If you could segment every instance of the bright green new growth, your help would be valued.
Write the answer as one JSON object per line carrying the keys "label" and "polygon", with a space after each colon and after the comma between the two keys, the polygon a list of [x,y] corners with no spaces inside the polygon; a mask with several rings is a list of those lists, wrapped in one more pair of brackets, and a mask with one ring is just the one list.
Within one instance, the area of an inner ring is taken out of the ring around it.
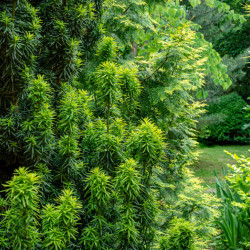
{"label": "bright green new growth", "polygon": [[7,247],[9,246],[14,249],[36,249],[37,244],[40,242],[40,238],[41,236],[38,230],[39,222],[38,224],[39,208],[39,177],[36,173],[31,173],[24,168],[19,168],[21,169],[16,170],[13,179],[4,186],[7,188],[7,199],[6,199],[8,208],[3,214],[3,219],[0,224],[1,232],[1,241],[2,247]]}
{"label": "bright green new growth", "polygon": [[[24,249],[152,249],[160,245],[159,232],[170,235],[174,244],[179,247],[201,246],[200,241],[207,247],[209,241],[215,234],[211,222],[216,214],[212,205],[213,199],[204,190],[195,178],[190,177],[187,168],[193,164],[197,155],[193,150],[196,143],[195,120],[202,112],[203,105],[194,97],[205,97],[206,93],[202,90],[206,73],[210,73],[218,84],[225,86],[230,84],[219,56],[196,30],[197,25],[186,19],[188,1],[141,1],[129,0],[106,1],[64,0],[43,1],[25,0],[16,1],[2,0],[0,7],[0,83],[3,87],[0,93],[1,108],[0,127],[0,164],[5,169],[26,165],[37,175],[21,168],[12,180],[15,185],[7,188],[7,200],[0,198],[1,242],[3,248]],[[227,5],[207,0],[207,4],[230,14]],[[22,191],[25,196],[19,205],[15,204],[18,200],[12,199],[13,190]],[[177,215],[178,228],[170,226],[170,222]],[[32,181],[32,176],[39,176],[40,180]],[[193,7],[201,1],[190,1]],[[23,180],[22,185],[16,180]],[[197,237],[193,238],[193,231]]]}
{"label": "bright green new growth", "polygon": [[62,166],[61,173],[62,176],[65,171],[68,175],[71,167],[73,167],[79,154],[78,140],[79,126],[80,105],[79,101],[80,97],[76,91],[71,87],[66,87],[65,92],[62,98],[61,102],[58,126],[58,128],[61,132],[61,136],[59,142],[58,141],[60,151],[59,152],[60,156],[65,159],[65,164]]}
{"label": "bright green new growth", "polygon": [[140,237],[139,244],[146,246],[149,245],[153,238],[154,238],[155,232],[153,225],[157,212],[157,205],[151,186],[152,176],[153,172],[153,168],[163,160],[164,156],[164,147],[165,145],[163,141],[162,131],[147,119],[144,119],[141,124],[131,134],[126,143],[127,148],[129,154],[137,160],[140,167],[141,183],[141,194],[138,198],[138,206],[136,214],[137,214],[137,220],[135,220],[139,222],[138,228]]}
{"label": "bright green new growth", "polygon": [[136,199],[139,195],[141,190],[141,176],[138,170],[137,163],[132,159],[128,159],[130,160],[126,160],[126,162],[118,167],[116,172],[116,176],[114,180],[115,184],[115,188],[119,193],[124,200],[124,202],[128,204],[136,200]]}
{"label": "bright green new growth", "polygon": [[79,212],[82,208],[81,204],[75,196],[73,195],[73,191],[68,189],[62,191],[62,195],[57,199],[58,205],[56,206],[49,204],[48,203],[42,211],[41,219],[42,217],[42,228],[44,240],[43,241],[43,247],[51,249],[62,249],[70,246],[72,240],[76,240],[76,235],[78,234],[77,225],[80,218],[79,216]]}
{"label": "bright green new growth", "polygon": [[137,160],[143,165],[144,169],[143,175],[147,173],[152,174],[152,167],[157,164],[164,159],[164,151],[165,143],[163,142],[163,138],[162,131],[156,126],[148,119],[144,119],[141,124],[141,125],[136,128],[136,130],[132,132],[130,137],[128,138],[127,145],[128,150],[133,157]]}
{"label": "bright green new growth", "polygon": [[117,231],[116,233],[119,240],[119,248],[123,248],[127,249],[136,247],[139,241],[138,223],[136,223],[136,206],[138,199],[141,194],[142,189],[141,180],[141,175],[137,168],[137,163],[132,159],[128,159],[124,164],[120,165],[117,169],[116,176],[114,180],[114,186],[121,198],[120,205],[119,203],[119,208],[121,215],[120,221],[117,225]]}
{"label": "bright green new growth", "polygon": [[188,221],[183,220],[185,219],[178,219],[176,218],[171,221],[171,226],[168,233],[166,237],[161,240],[161,244],[160,249],[165,250],[179,250],[184,249],[188,250],[195,249],[194,246],[194,240],[195,234],[193,230],[193,225]]}
{"label": "bright green new growth", "polygon": [[87,209],[88,217],[91,218],[89,223],[82,233],[81,241],[86,248],[90,248],[94,246],[98,249],[106,248],[109,244],[112,239],[110,233],[112,229],[112,224],[108,222],[109,214],[109,210],[111,207],[111,198],[112,194],[111,187],[110,176],[105,175],[99,168],[96,168],[91,171],[86,180],[87,183],[86,188],[86,194],[88,203],[86,207]]}
{"label": "bright green new growth", "polygon": [[[43,104],[51,102],[50,101],[50,97],[49,92],[50,94],[51,90],[48,83],[44,80],[44,76],[38,75],[36,79],[31,80],[30,85],[29,83],[28,90],[29,94],[28,99],[31,99],[34,106],[34,108],[39,110]],[[27,76],[27,80],[30,80],[30,77],[28,76],[28,72],[25,72],[25,76]]]}
{"label": "bright green new growth", "polygon": [[35,78],[30,74],[26,68],[24,75],[29,84],[27,88],[28,98],[31,102],[33,106],[33,114],[27,120],[23,122],[22,127],[23,136],[25,137],[25,152],[30,153],[29,158],[31,162],[42,162],[47,163],[50,161],[51,153],[52,148],[53,150],[54,142],[53,121],[55,115],[50,103],[51,101],[51,89],[48,83],[45,81],[43,76],[39,75]]}
{"label": "bright green new growth", "polygon": [[98,68],[95,74],[95,78],[96,80],[95,82],[97,91],[97,95],[103,103],[107,111],[107,130],[109,133],[110,115],[110,110],[115,103],[119,100],[120,94],[120,79],[118,66],[115,63],[107,61],[107,62],[102,63]]}
{"label": "bright green new growth", "polygon": [[88,198],[90,202],[89,201],[90,208],[89,206],[90,211],[94,210],[98,213],[102,211],[102,210],[106,210],[109,201],[111,197],[110,177],[104,174],[99,168],[94,168],[86,179],[87,185],[86,187],[87,191],[86,195],[90,194],[89,198]]}
{"label": "bright green new growth", "polygon": [[112,37],[104,37],[101,41],[98,46],[97,53],[97,55],[96,53],[99,62],[112,61],[117,56],[118,48],[116,43]]}
{"label": "bright green new growth", "polygon": [[[14,249],[37,249],[38,244],[42,243],[43,248],[57,249],[61,249],[72,246],[72,240],[76,240],[77,230],[77,224],[79,220],[79,212],[82,208],[80,201],[75,197],[72,190],[63,190],[61,195],[57,200],[58,205],[47,204],[40,212],[40,208],[39,203],[41,198],[39,191],[41,183],[41,179],[37,174],[31,173],[24,168],[20,168],[16,171],[12,180],[6,185],[7,189],[6,207],[1,216],[3,216],[0,226],[1,247],[7,247],[11,246]],[[40,221],[42,226],[40,229]]]}

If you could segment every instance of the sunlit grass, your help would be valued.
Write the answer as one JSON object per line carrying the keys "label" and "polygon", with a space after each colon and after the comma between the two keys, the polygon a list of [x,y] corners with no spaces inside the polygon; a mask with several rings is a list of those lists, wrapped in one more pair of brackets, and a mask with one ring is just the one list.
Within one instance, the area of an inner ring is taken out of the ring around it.
{"label": "sunlit grass", "polygon": [[204,180],[204,184],[213,187],[215,187],[215,181],[214,172],[216,172],[219,178],[223,178],[223,174],[222,169],[226,169],[227,168],[227,164],[231,164],[235,163],[234,159],[231,158],[228,154],[223,151],[226,150],[231,153],[235,153],[240,156],[241,155],[250,156],[250,152],[247,151],[250,150],[250,145],[232,145],[228,146],[224,145],[220,146],[218,145],[212,146],[208,146],[200,145],[199,150],[203,151],[199,158],[199,163],[195,164],[195,175],[198,177],[202,178]]}

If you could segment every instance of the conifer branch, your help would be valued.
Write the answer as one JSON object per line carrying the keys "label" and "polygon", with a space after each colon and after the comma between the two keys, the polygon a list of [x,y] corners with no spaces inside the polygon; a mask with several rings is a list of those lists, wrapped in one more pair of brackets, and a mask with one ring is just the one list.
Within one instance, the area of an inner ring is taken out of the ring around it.
{"label": "conifer branch", "polygon": [[192,21],[200,17],[204,17],[204,15],[206,15],[210,13],[216,11],[213,9],[209,9],[209,10],[198,15],[191,16],[193,17],[189,20],[193,20]]}

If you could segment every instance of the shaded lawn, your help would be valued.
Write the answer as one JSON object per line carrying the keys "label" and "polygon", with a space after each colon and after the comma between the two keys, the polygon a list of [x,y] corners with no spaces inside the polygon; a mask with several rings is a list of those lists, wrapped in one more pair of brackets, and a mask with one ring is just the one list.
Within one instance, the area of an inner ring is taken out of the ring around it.
{"label": "shaded lawn", "polygon": [[223,151],[226,150],[231,153],[235,153],[239,156],[241,155],[250,156],[250,152],[247,151],[250,149],[250,145],[229,145],[231,146],[224,145],[220,145],[210,146],[200,145],[198,149],[204,152],[200,154],[199,161],[200,162],[195,165],[195,175],[200,178],[204,180],[205,184],[210,186],[214,188],[215,186],[214,170],[219,178],[223,178],[223,174],[222,169],[226,169],[227,168],[227,164],[231,164],[235,163],[235,161],[232,157]]}

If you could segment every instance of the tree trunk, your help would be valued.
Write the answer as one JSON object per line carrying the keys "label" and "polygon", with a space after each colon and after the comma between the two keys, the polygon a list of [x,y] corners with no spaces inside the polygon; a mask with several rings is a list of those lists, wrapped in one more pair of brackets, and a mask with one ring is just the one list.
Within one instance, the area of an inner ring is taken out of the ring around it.
{"label": "tree trunk", "polygon": [[12,15],[13,20],[15,16],[16,5],[17,1],[18,0],[13,0],[13,4]]}
{"label": "tree trunk", "polygon": [[138,56],[137,55],[137,43],[135,42],[133,42],[131,48],[131,55],[134,57]]}

